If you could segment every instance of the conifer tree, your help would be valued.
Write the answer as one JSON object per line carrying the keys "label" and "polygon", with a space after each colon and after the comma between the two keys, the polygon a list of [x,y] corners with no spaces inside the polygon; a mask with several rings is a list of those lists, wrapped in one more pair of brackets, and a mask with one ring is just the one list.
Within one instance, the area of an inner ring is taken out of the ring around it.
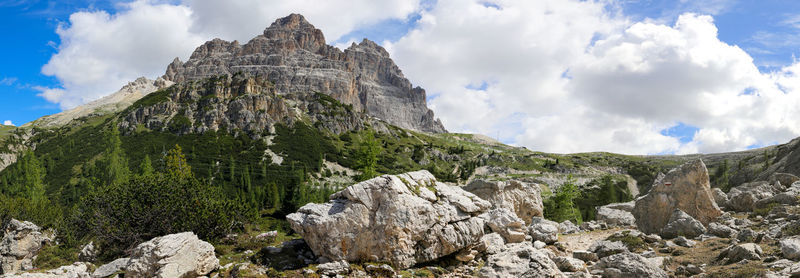
{"label": "conifer tree", "polygon": [[130,170],[128,167],[127,159],[122,148],[122,144],[119,131],[115,124],[112,128],[108,135],[108,147],[106,151],[105,163],[106,169],[105,168],[106,177],[105,181],[108,183],[113,183],[120,184],[126,182],[130,175]]}
{"label": "conifer tree", "polygon": [[361,180],[366,180],[374,177],[378,174],[376,170],[378,159],[378,155],[381,153],[382,149],[378,141],[374,138],[374,134],[371,130],[366,133],[361,141],[356,155],[357,155],[358,168],[362,173],[359,178]]}
{"label": "conifer tree", "polygon": [[140,174],[143,176],[149,176],[153,174],[154,172],[151,161],[149,155],[145,155],[144,159],[140,165]]}
{"label": "conifer tree", "polygon": [[166,162],[167,173],[172,176],[181,179],[187,179],[193,177],[190,165],[188,164],[180,146],[176,144],[174,148],[167,153]]}

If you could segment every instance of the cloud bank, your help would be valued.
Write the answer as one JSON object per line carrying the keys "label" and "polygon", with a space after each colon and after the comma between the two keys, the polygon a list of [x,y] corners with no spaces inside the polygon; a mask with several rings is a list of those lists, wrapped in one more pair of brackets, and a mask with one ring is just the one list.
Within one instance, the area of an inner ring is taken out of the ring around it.
{"label": "cloud bank", "polygon": [[[531,149],[552,152],[608,151],[635,154],[713,152],[730,151],[783,142],[800,135],[800,125],[791,118],[800,111],[800,62],[769,72],[760,72],[748,52],[720,40],[712,16],[685,12],[674,22],[630,20],[620,8],[606,1],[549,0],[531,1],[438,0],[434,3],[416,0],[374,1],[270,1],[248,0],[214,1],[185,0],[177,4],[142,0],[120,5],[117,12],[93,11],[77,12],[56,30],[61,39],[58,51],[41,71],[60,79],[61,87],[41,89],[41,96],[67,109],[109,94],[137,76],[159,77],[173,57],[188,58],[194,48],[211,37],[244,41],[258,34],[274,20],[293,12],[304,14],[311,23],[323,30],[330,43],[352,32],[390,20],[420,19],[411,23],[408,33],[396,40],[381,42],[413,83],[427,89],[431,107],[450,131],[483,133]],[[723,10],[725,1],[709,1],[710,15]]]}

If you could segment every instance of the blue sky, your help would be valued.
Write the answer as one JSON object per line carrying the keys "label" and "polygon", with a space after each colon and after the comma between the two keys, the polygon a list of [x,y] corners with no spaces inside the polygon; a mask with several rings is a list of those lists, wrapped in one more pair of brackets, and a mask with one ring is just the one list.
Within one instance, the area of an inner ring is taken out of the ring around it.
{"label": "blue sky", "polygon": [[[442,37],[462,38],[471,34],[453,27],[444,36],[435,29],[444,25],[445,18],[436,11],[445,8],[449,1],[423,1],[410,8],[399,0],[389,8],[367,2],[379,11],[389,10],[384,16],[352,14],[353,22],[336,22],[341,13],[315,10],[311,7],[297,7],[282,3],[259,8],[282,10],[275,13],[302,12],[318,27],[322,29],[332,44],[343,46],[366,37],[386,46],[411,81],[428,89],[430,105],[451,131],[504,134],[502,141],[540,150],[569,151],[573,149],[563,148],[554,139],[528,138],[537,134],[531,126],[554,116],[554,112],[532,115],[523,111],[510,111],[501,119],[479,124],[462,122],[447,100],[450,95],[463,94],[476,98],[475,107],[503,108],[500,98],[512,94],[537,94],[541,91],[510,92],[499,70],[480,72],[481,64],[459,78],[431,80],[425,66],[435,67],[425,53],[414,49],[412,31],[417,30],[423,38],[427,32]],[[70,21],[70,15],[77,12],[97,14],[102,11],[109,14],[107,20],[111,22],[137,8],[125,5],[129,1],[30,1],[0,0],[0,31],[8,43],[0,44],[3,62],[0,68],[0,123],[7,120],[19,125],[42,116],[59,112],[64,105],[46,100],[39,95],[44,88],[65,88],[63,72],[46,77],[41,68],[60,52],[66,52],[56,29],[61,24],[67,29],[80,27]],[[608,13],[628,21],[627,26],[640,22],[673,26],[681,15],[692,13],[712,16],[719,41],[742,49],[753,59],[752,63],[765,75],[784,70],[796,62],[795,56],[800,48],[800,1],[766,0],[762,1],[708,0],[696,1],[636,0],[621,0],[605,7]],[[624,152],[667,153],[681,152],[680,148],[693,146],[690,150],[717,150],[697,146],[710,146],[710,139],[703,142],[694,139],[694,134],[706,129],[712,135],[711,124],[718,130],[724,128],[712,120],[692,120],[691,112],[685,112],[688,116],[654,120],[645,116],[625,120],[644,122],[645,129],[655,129],[652,134],[669,138],[679,145],[652,150],[646,148],[632,149],[607,148]],[[203,21],[216,22],[204,15],[202,6],[195,1],[143,1],[142,5],[185,5],[192,9],[190,34],[184,41],[201,42],[211,36],[243,40],[256,34],[252,31],[228,36],[224,29],[203,29]],[[768,128],[776,134],[769,138],[750,138],[738,145],[727,143],[726,148],[736,149],[770,144],[784,141],[794,128],[792,123],[787,127]],[[153,78],[172,60],[167,57],[187,57],[190,51],[182,50],[158,56],[163,67],[150,67],[139,74]],[[608,130],[610,142],[627,142],[629,137],[642,137],[633,130]],[[495,9],[499,12],[511,10],[518,3],[499,1],[481,1],[485,7]],[[277,16],[268,13],[261,21],[252,23],[250,30],[261,30]],[[465,62],[442,61],[438,73],[447,66],[464,68]],[[574,65],[557,67],[559,73],[568,72],[571,80]],[[565,131],[553,137],[568,140],[574,137]],[[574,149],[579,151],[592,150],[596,145],[587,144],[585,148]],[[122,84],[106,84],[109,88],[119,88]],[[252,2],[241,0],[243,7]],[[576,6],[590,6],[576,1]],[[476,10],[465,8],[465,14]],[[596,112],[606,116],[614,113]],[[606,122],[594,125],[612,125]]]}

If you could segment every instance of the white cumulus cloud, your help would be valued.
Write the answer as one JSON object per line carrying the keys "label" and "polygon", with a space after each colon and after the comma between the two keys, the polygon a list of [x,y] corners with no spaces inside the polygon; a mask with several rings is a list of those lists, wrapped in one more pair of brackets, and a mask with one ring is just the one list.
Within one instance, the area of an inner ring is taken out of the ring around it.
{"label": "white cumulus cloud", "polygon": [[56,77],[61,83],[59,87],[47,88],[39,87],[40,95],[49,101],[60,104],[62,109],[68,109],[114,92],[128,82],[142,76],[153,78],[161,75],[173,58],[179,57],[186,60],[194,49],[205,41],[218,37],[229,40],[245,41],[259,34],[276,19],[292,13],[302,13],[318,28],[324,29],[328,40],[332,41],[358,27],[379,22],[386,19],[403,19],[418,9],[419,0],[362,1],[271,1],[251,0],[203,1],[187,0],[177,4],[143,0],[118,5],[120,9],[113,13],[105,11],[84,11],[75,13],[55,30],[61,39],[57,52],[41,70],[44,74]]}
{"label": "white cumulus cloud", "polygon": [[15,126],[14,125],[11,120],[5,120],[3,123],[3,125],[11,126]]}

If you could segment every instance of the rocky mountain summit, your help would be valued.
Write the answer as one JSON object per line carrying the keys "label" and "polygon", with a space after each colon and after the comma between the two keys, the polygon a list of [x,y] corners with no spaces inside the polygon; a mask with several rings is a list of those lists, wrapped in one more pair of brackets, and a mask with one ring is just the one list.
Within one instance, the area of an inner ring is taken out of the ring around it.
{"label": "rocky mountain summit", "polygon": [[382,47],[366,39],[358,44],[354,44],[343,51],[326,44],[322,31],[317,29],[297,13],[277,20],[262,33],[243,45],[236,41],[230,42],[218,39],[207,42],[195,50],[188,61],[183,62],[176,58],[167,68],[164,79],[177,83],[243,72],[267,80],[273,84],[277,94],[286,95],[298,92],[326,94],[346,105],[352,105],[355,111],[360,111],[400,127],[420,131],[438,133],[447,132],[426,105],[426,94],[422,88],[412,86]]}

